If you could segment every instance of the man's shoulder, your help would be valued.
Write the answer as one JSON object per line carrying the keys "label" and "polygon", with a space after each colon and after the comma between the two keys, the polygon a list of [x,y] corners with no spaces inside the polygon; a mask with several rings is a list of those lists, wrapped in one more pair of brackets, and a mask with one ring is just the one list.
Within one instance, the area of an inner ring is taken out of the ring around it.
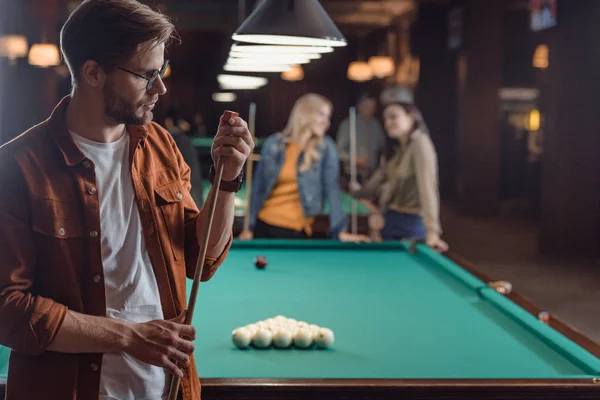
{"label": "man's shoulder", "polygon": [[175,142],[171,134],[164,128],[156,122],[153,121],[148,124],[144,126],[148,132],[148,137],[151,141],[156,142],[168,143],[171,144]]}
{"label": "man's shoulder", "polygon": [[47,133],[48,125],[48,121],[45,121],[32,127],[9,141],[1,146],[0,147],[0,164],[13,163],[20,157],[27,153],[31,154],[44,153],[48,151],[48,141],[49,137]]}

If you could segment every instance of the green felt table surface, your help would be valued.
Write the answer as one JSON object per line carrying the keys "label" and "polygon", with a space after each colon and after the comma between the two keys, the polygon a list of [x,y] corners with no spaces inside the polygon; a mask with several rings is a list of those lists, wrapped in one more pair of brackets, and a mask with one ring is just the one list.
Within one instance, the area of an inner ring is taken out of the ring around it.
{"label": "green felt table surface", "polygon": [[[235,241],[226,260],[210,281],[201,284],[193,325],[198,329],[195,355],[200,378],[250,378],[461,379],[544,379],[591,378],[600,376],[600,360],[538,320],[446,258],[420,245],[416,254],[409,254],[403,245],[396,243],[354,245],[330,241],[254,241],[248,242]],[[276,316],[281,315],[332,329],[335,334],[334,347],[327,350],[236,349],[230,340],[234,328]],[[8,350],[0,347],[0,379],[6,377]],[[268,265],[263,271],[254,267],[254,258],[259,255],[267,257]]]}
{"label": "green felt table surface", "polygon": [[[359,201],[354,199],[351,195],[343,191],[341,193],[343,212],[349,215],[351,214],[353,205],[353,200],[356,205],[357,215],[366,215],[370,214],[370,210]],[[246,205],[246,185],[244,185],[236,195],[235,204],[235,215],[242,217],[245,215]],[[206,179],[203,183],[203,193],[205,202],[210,189],[210,182]],[[329,215],[330,209],[329,205],[326,201],[324,208],[323,215]]]}
{"label": "green felt table surface", "polygon": [[[399,244],[350,245],[325,241],[254,241],[234,243],[228,257],[211,281],[201,284],[194,324],[197,328],[197,362],[200,376],[207,378],[437,378],[541,379],[594,377],[600,374],[599,360],[469,274],[456,275],[457,271],[465,271],[446,259],[421,246],[417,255],[410,254]],[[328,350],[278,350],[236,349],[230,337],[233,328],[281,315],[332,329],[336,338],[333,348]],[[252,261],[259,255],[269,258],[266,270],[256,269]]]}

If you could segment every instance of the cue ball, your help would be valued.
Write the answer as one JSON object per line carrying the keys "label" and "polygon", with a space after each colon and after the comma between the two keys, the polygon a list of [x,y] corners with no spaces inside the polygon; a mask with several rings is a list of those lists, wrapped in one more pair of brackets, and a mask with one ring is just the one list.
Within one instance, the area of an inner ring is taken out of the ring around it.
{"label": "cue ball", "polygon": [[259,269],[264,269],[267,265],[267,261],[266,257],[262,256],[257,256],[254,261],[255,262],[255,266]]}
{"label": "cue ball", "polygon": [[237,348],[244,349],[250,345],[251,341],[251,334],[249,330],[245,328],[236,328],[232,333],[232,339],[233,343]]}
{"label": "cue ball", "polygon": [[538,319],[545,324],[549,324],[550,320],[550,314],[547,312],[540,312],[538,315]]}
{"label": "cue ball", "polygon": [[311,330],[307,329],[300,329],[296,334],[294,340],[294,345],[299,348],[308,348],[312,345],[313,341],[313,334]]}
{"label": "cue ball", "polygon": [[253,345],[258,348],[263,348],[261,349],[267,348],[271,345],[272,339],[272,333],[270,330],[266,329],[259,329],[255,335],[253,340],[252,341]]}
{"label": "cue ball", "polygon": [[330,348],[333,344],[335,339],[333,331],[327,328],[321,328],[318,333],[318,334],[315,339],[315,341],[318,347],[324,349]]}
{"label": "cue ball", "polygon": [[273,338],[273,343],[275,347],[280,348],[286,348],[290,347],[291,344],[293,339],[292,338],[292,334],[289,330],[283,329],[280,330],[276,332]]}

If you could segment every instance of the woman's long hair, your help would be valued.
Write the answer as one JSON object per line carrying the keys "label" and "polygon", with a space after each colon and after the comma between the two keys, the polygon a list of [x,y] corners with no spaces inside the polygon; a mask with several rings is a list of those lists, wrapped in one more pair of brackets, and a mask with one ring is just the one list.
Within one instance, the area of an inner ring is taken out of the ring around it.
{"label": "woman's long hair", "polygon": [[[386,105],[386,108],[394,105],[399,106],[410,116],[413,118],[413,124],[408,133],[409,138],[417,130],[429,135],[429,131],[422,114],[420,110],[416,105],[411,103],[394,102]],[[401,144],[400,140],[397,138],[392,138],[387,135],[387,143],[384,156],[387,161],[396,154]]]}
{"label": "woman's long hair", "polygon": [[324,137],[317,136],[308,127],[312,118],[312,114],[317,113],[325,104],[332,108],[332,103],[325,97],[314,93],[310,93],[302,96],[297,100],[290,114],[287,125],[282,131],[283,141],[286,143],[291,140],[297,143],[304,143],[303,151],[304,155],[303,161],[300,167],[300,172],[304,172],[311,168],[319,159],[319,155],[317,148],[323,141]]}

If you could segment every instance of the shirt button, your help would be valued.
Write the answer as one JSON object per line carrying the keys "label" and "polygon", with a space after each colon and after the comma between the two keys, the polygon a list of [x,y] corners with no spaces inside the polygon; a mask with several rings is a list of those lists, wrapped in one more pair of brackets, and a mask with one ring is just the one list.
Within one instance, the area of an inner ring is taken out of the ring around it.
{"label": "shirt button", "polygon": [[96,238],[98,236],[98,232],[94,230],[95,231],[91,231],[90,234],[90,235],[92,238]]}
{"label": "shirt button", "polygon": [[90,161],[89,160],[85,160],[83,163],[83,165],[84,167],[89,169],[89,167],[90,169],[92,165]]}
{"label": "shirt button", "polygon": [[95,275],[93,278],[93,280],[95,283],[99,283],[102,279],[103,278],[99,275]]}
{"label": "shirt button", "polygon": [[59,232],[58,232],[60,236],[64,236],[65,234],[65,229],[61,227],[59,230]]}
{"label": "shirt button", "polygon": [[181,192],[177,192],[176,196],[180,201],[183,197],[183,196]]}
{"label": "shirt button", "polygon": [[95,195],[97,191],[98,190],[94,187],[91,187],[88,189],[88,193],[91,195]]}
{"label": "shirt button", "polygon": [[94,371],[98,371],[98,365],[96,363],[92,363],[90,366],[90,368]]}

